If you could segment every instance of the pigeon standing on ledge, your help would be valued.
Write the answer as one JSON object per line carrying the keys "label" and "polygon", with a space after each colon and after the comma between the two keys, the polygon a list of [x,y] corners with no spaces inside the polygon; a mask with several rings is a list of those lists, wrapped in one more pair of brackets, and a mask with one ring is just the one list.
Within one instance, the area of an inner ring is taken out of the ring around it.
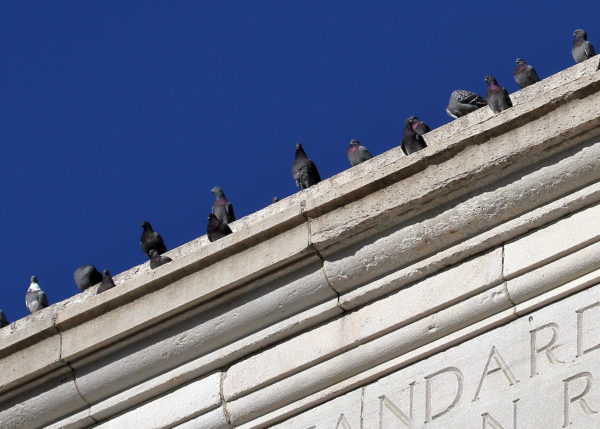
{"label": "pigeon standing on ledge", "polygon": [[532,66],[527,64],[524,59],[520,58],[516,58],[516,67],[513,73],[514,78],[516,83],[522,88],[524,88],[533,84],[540,81],[540,79],[536,71]]}
{"label": "pigeon standing on ledge", "polygon": [[155,269],[158,267],[167,263],[172,262],[172,259],[166,256],[159,255],[156,250],[152,249],[150,251],[150,267],[151,269]]}
{"label": "pigeon standing on ledge", "polygon": [[25,303],[30,313],[36,312],[48,306],[47,296],[39,286],[38,281],[36,276],[32,276],[30,284],[28,289],[26,293]]}
{"label": "pigeon standing on ledge", "polygon": [[300,143],[296,143],[295,154],[295,159],[292,168],[292,175],[295,181],[296,185],[302,189],[306,189],[311,186],[316,184],[321,181],[321,179],[316,166],[314,162],[308,158]]}
{"label": "pigeon standing on ledge", "polygon": [[224,223],[228,224],[235,221],[235,218],[232,204],[226,198],[223,191],[220,187],[216,186],[211,189],[211,192],[215,195],[215,200],[212,206],[212,213],[220,220]]}
{"label": "pigeon standing on ledge", "polygon": [[372,158],[372,155],[366,147],[362,146],[358,140],[352,139],[347,150],[347,154],[349,162],[350,162],[351,166],[355,166],[367,160]]}
{"label": "pigeon standing on ledge", "polygon": [[141,236],[140,243],[141,247],[145,254],[150,258],[150,250],[154,249],[159,254],[165,253],[167,249],[161,236],[159,233],[153,231],[151,224],[145,220],[140,226],[144,229]]}
{"label": "pigeon standing on ledge", "polygon": [[417,130],[417,129],[424,133],[430,130],[428,126],[422,122],[415,116],[412,116],[406,119],[403,134],[403,139],[401,143],[401,148],[405,155],[409,155],[422,149],[427,146],[421,134]]}
{"label": "pigeon standing on ledge", "polygon": [[116,286],[109,271],[105,269],[103,272],[103,278],[101,283],[97,290],[97,294],[103,293],[104,292]]}
{"label": "pigeon standing on ledge", "polygon": [[493,76],[487,76],[483,79],[487,82],[487,101],[494,114],[497,114],[513,106],[512,102],[506,89],[499,86],[496,80]]}
{"label": "pigeon standing on ledge", "polygon": [[0,328],[2,328],[8,325],[9,323],[2,309],[0,309]]}
{"label": "pigeon standing on ledge", "polygon": [[76,269],[73,276],[76,285],[80,291],[84,291],[91,286],[101,282],[102,280],[102,274],[98,272],[94,266],[90,265],[85,265]]}
{"label": "pigeon standing on ledge", "polygon": [[576,29],[573,34],[573,38],[574,38],[571,52],[574,59],[577,64],[588,59],[596,55],[595,49],[591,43],[587,39],[587,33],[582,29]]}
{"label": "pigeon standing on ledge", "polygon": [[458,90],[452,91],[446,111],[449,116],[456,119],[487,105],[487,101],[477,94],[466,90]]}
{"label": "pigeon standing on ledge", "polygon": [[209,241],[213,242],[223,237],[232,233],[232,231],[228,225],[220,220],[212,213],[208,215],[208,219],[207,234]]}

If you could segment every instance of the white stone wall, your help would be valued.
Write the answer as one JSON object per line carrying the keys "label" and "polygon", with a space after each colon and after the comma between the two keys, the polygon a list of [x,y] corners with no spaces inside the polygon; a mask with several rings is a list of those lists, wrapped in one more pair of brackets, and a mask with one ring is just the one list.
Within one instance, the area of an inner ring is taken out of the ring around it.
{"label": "white stone wall", "polygon": [[298,428],[453,428],[532,429],[542,427],[600,428],[600,386],[597,382],[600,333],[600,74],[596,57],[513,94],[515,107],[495,116],[486,107],[426,134],[429,147],[407,158],[396,148],[231,224],[235,233],[211,244],[204,236],[168,253],[175,261],[151,271],[146,263],[114,277],[118,286],[98,296],[92,289],[0,329],[0,428],[9,428]]}

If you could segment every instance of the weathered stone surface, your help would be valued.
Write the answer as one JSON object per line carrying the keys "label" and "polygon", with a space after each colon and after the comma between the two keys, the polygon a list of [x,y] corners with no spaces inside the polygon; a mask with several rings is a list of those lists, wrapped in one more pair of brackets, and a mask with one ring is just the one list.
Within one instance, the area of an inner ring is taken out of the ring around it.
{"label": "weathered stone surface", "polygon": [[[143,427],[148,429],[157,428],[171,427],[196,415],[205,413],[217,407],[220,403],[219,387],[221,374],[216,373],[208,377],[182,386],[176,390],[146,403],[96,426],[98,428],[108,429],[113,428],[117,429]],[[92,406],[92,416],[97,419],[94,415],[94,411]]]}
{"label": "weathered stone surface", "polygon": [[505,245],[505,257],[504,274],[506,278],[510,278],[539,266],[592,243],[600,240],[600,205],[595,205],[558,221],[551,225],[538,230]]}
{"label": "weathered stone surface", "polygon": [[222,407],[221,407],[201,416],[182,424],[175,427],[175,429],[231,429],[232,427],[228,422],[225,415]]}

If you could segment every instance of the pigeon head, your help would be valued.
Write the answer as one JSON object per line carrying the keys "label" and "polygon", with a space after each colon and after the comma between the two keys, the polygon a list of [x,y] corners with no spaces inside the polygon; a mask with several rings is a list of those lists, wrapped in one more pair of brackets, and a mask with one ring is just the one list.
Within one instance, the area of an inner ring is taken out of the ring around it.
{"label": "pigeon head", "polygon": [[103,274],[104,278],[112,277],[111,276],[111,275],[108,269],[104,269],[106,270],[103,270]]}
{"label": "pigeon head", "polygon": [[210,192],[211,192],[216,195],[221,194],[223,194],[223,192],[222,188],[216,186],[212,188]]}
{"label": "pigeon head", "polygon": [[580,39],[587,40],[587,33],[582,29],[576,29],[573,33],[573,35],[574,39],[578,40]]}
{"label": "pigeon head", "polygon": [[414,116],[410,116],[412,117],[407,118],[404,123],[406,127],[412,127],[412,124],[418,119]]}
{"label": "pigeon head", "polygon": [[518,66],[526,64],[525,60],[521,58],[517,58],[516,61],[516,65],[518,65]]}
{"label": "pigeon head", "polygon": [[358,140],[354,139],[353,138],[350,142],[350,145],[353,146],[360,146],[360,142]]}
{"label": "pigeon head", "polygon": [[38,283],[38,280],[36,276],[31,276],[30,283]]}
{"label": "pigeon head", "polygon": [[149,253],[150,257],[153,257],[158,255],[158,252],[154,249],[150,249]]}
{"label": "pigeon head", "polygon": [[146,221],[139,225],[142,227],[144,231],[153,231],[152,227],[150,223]]}
{"label": "pigeon head", "polygon": [[496,79],[492,76],[486,76],[484,79],[488,86],[496,86],[498,85]]}

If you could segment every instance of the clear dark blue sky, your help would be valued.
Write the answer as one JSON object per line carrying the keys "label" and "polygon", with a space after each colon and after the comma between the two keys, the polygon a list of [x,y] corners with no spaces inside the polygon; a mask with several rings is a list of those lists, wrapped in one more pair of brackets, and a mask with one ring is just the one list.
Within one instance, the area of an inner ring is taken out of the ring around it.
{"label": "clear dark blue sky", "polygon": [[116,274],[146,260],[139,247],[140,221],[150,220],[171,249],[204,234],[214,185],[222,186],[234,206],[238,218],[265,207],[274,195],[282,198],[297,191],[290,175],[295,142],[301,141],[325,179],[349,167],[344,151],[350,138],[357,138],[376,155],[399,144],[404,119],[414,113],[434,128],[450,121],[444,111],[450,92],[458,87],[485,93],[484,75],[493,74],[511,93],[517,88],[512,78],[515,57],[524,57],[543,78],[573,64],[570,52],[572,30],[586,28],[592,42],[600,49],[600,2],[462,2],[341,1],[100,1],[33,1],[3,2],[0,8],[0,97],[2,108],[0,131],[2,266],[0,304],[11,321],[27,315],[23,300],[30,276],[36,274],[51,303],[78,293],[71,276],[77,266],[89,263]]}

